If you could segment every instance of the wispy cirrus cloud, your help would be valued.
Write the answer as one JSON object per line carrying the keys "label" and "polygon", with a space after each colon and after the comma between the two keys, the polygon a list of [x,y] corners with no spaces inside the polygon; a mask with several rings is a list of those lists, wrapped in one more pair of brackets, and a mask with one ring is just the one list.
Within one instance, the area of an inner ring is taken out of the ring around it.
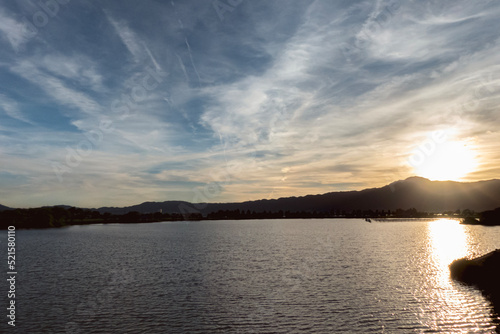
{"label": "wispy cirrus cloud", "polygon": [[19,107],[17,102],[13,100],[2,94],[0,94],[0,109],[4,111],[6,115],[7,115],[12,118],[26,123],[32,124],[32,123],[21,111]]}
{"label": "wispy cirrus cloud", "polygon": [[109,21],[113,27],[115,31],[119,36],[122,42],[126,47],[129,52],[132,56],[135,62],[140,63],[145,62],[149,60],[155,65],[156,69],[160,69],[161,67],[146,44],[129,26],[124,20],[118,20],[114,18],[106,11],[106,16]]}
{"label": "wispy cirrus cloud", "polygon": [[[341,25],[336,20],[319,27],[314,24],[326,4],[320,3],[316,8],[312,6],[301,27],[276,59],[273,67],[260,77],[251,77],[228,86],[209,88],[208,95],[219,97],[219,103],[205,113],[202,119],[216,131],[235,137],[234,141],[244,144],[253,143],[271,150],[296,155],[293,151],[310,152],[294,164],[305,166],[318,159],[324,166],[340,164],[348,156],[348,161],[359,161],[359,167],[353,168],[351,177],[368,175],[366,165],[373,169],[389,169],[385,161],[373,158],[379,152],[363,152],[359,145],[376,146],[380,143],[390,144],[396,150],[394,143],[387,143],[388,134],[404,150],[408,151],[415,139],[411,134],[416,132],[423,136],[435,129],[460,125],[448,115],[450,102],[465,103],[471,96],[463,98],[456,92],[460,76],[470,78],[459,82],[463,92],[473,92],[477,82],[473,78],[481,75],[476,67],[491,63],[495,58],[483,59],[487,53],[494,54],[495,45],[490,45],[488,51],[472,48],[459,35],[477,24],[476,20],[494,20],[495,12],[484,9],[479,13],[471,5],[464,11],[456,11],[443,18],[427,12],[416,4],[398,8],[398,13],[375,31],[370,26],[381,11],[381,6],[376,6],[363,24],[354,24],[359,30]],[[338,51],[338,46],[346,37],[341,34],[352,29],[354,38],[371,38],[363,43],[363,56],[356,64],[348,63]],[[351,141],[359,154],[347,155],[344,151],[335,156],[329,153],[332,147],[348,147]],[[445,28],[445,34],[428,34],[434,30]],[[459,116],[463,122],[477,113]],[[281,117],[279,123],[273,122],[277,114]],[[338,40],[336,44],[328,44],[329,40]],[[468,56],[456,51],[467,50]],[[491,73],[493,67],[481,71]],[[446,28],[459,24],[458,29]],[[317,165],[310,170],[322,170]],[[280,106],[277,101],[287,101]],[[279,161],[284,162],[284,158],[276,157]],[[357,8],[363,13],[363,6]],[[450,82],[457,84],[450,88]],[[343,18],[353,20],[352,16]]]}
{"label": "wispy cirrus cloud", "polygon": [[[467,177],[468,181],[497,177],[500,154],[493,143],[498,141],[500,70],[497,59],[500,46],[495,30],[499,27],[500,4],[493,1],[400,2],[384,0],[339,2],[321,1],[246,1],[220,19],[210,2],[143,2],[72,3],[28,44],[23,30],[16,30],[24,12],[1,5],[0,54],[5,55],[0,63],[0,151],[4,181],[8,177],[0,203],[16,206],[3,200],[9,192],[21,204],[27,188],[45,195],[26,199],[30,203],[54,204],[71,198],[71,204],[88,206],[133,204],[139,200],[194,199],[195,191],[215,184],[219,189],[207,200],[230,201],[286,196],[378,186],[413,175],[407,161],[413,150],[435,130],[449,129],[453,140],[470,143],[480,152],[481,168]],[[92,150],[59,184],[50,163],[64,163],[69,149],[74,149],[91,134],[95,135]],[[143,91],[143,81],[152,71],[161,76],[152,90]],[[113,131],[96,135],[101,120],[111,122]],[[31,137],[21,135],[30,130]]]}
{"label": "wispy cirrus cloud", "polygon": [[14,51],[19,51],[21,47],[31,36],[26,27],[26,24],[15,19],[11,14],[9,15],[4,9],[0,7],[0,31],[5,39],[7,40]]}
{"label": "wispy cirrus cloud", "polygon": [[72,88],[70,83],[52,74],[46,72],[44,68],[29,60],[23,60],[11,67],[11,71],[18,75],[45,92],[49,96],[62,105],[77,109],[81,112],[88,114],[96,114],[102,109],[97,102],[87,94],[77,89]]}

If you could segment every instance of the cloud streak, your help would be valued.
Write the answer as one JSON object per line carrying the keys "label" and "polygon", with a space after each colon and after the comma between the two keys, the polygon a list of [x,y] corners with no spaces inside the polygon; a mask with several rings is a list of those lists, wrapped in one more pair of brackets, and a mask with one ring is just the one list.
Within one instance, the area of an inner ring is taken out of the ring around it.
{"label": "cloud streak", "polygon": [[[1,205],[22,206],[62,203],[84,206],[127,205],[147,200],[181,199],[190,201],[209,184],[221,188],[207,199],[214,201],[239,201],[380,186],[414,174],[407,158],[436,129],[451,132],[450,140],[470,143],[478,155],[479,169],[463,178],[470,181],[499,177],[500,153],[494,144],[500,139],[498,106],[500,89],[499,41],[495,31],[499,28],[500,4],[490,1],[399,2],[382,0],[341,2],[319,1],[262,1],[242,2],[221,21],[210,3],[178,2],[166,5],[147,0],[140,6],[128,1],[89,5],[73,4],[34,40],[27,40],[18,20],[25,13],[0,5],[0,32],[3,60],[0,64],[0,158],[7,162],[0,167]],[[104,135],[61,185],[51,170],[51,164],[65,160],[68,147],[75,148],[104,120],[112,123],[114,130]],[[153,90],[142,91],[144,77],[152,70],[163,76]],[[84,19],[76,14],[84,9],[88,14]],[[23,133],[33,133],[35,139],[27,138]]]}

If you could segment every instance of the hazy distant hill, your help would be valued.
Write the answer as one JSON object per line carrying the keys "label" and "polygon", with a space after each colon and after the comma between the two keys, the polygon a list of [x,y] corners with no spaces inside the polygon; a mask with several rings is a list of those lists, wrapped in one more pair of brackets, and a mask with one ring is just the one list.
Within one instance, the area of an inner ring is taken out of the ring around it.
{"label": "hazy distant hill", "polygon": [[8,210],[12,209],[8,207],[0,204],[0,211]]}
{"label": "hazy distant hill", "polygon": [[269,200],[261,200],[236,203],[219,203],[193,204],[181,201],[147,202],[137,205],[122,208],[104,207],[97,210],[102,213],[107,212],[115,214],[121,214],[133,211],[144,213],[158,212],[171,213],[199,212],[205,214],[222,210],[236,210],[261,212],[266,211],[276,212],[280,210],[293,212],[304,211],[331,212],[331,210],[390,210],[415,208],[419,211],[432,212],[454,211],[458,209],[469,209],[480,212],[500,207],[500,180],[494,180],[466,183],[447,181],[432,181],[418,177],[413,177],[379,188],[375,188],[358,191],[335,192],[318,195],[311,195],[300,197],[292,197]]}
{"label": "hazy distant hill", "polygon": [[187,202],[181,201],[166,201],[164,202],[146,202],[137,205],[125,207],[102,207],[96,210],[102,213],[108,212],[112,214],[124,214],[129,212],[136,211],[142,213],[148,213],[157,212],[161,210],[164,213],[172,213],[179,212],[179,205],[185,205],[192,206],[192,204]]}

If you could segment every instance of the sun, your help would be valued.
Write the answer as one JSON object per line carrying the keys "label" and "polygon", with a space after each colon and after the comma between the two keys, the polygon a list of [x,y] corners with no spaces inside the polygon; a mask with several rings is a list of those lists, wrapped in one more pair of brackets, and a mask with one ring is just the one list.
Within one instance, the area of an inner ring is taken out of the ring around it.
{"label": "sun", "polygon": [[475,171],[478,165],[476,154],[473,148],[465,142],[459,141],[448,141],[446,142],[437,144],[431,149],[419,151],[413,155],[413,162],[410,158],[410,162],[414,170],[415,175],[427,178],[427,179],[441,181],[449,180],[454,181],[461,181],[469,174]]}

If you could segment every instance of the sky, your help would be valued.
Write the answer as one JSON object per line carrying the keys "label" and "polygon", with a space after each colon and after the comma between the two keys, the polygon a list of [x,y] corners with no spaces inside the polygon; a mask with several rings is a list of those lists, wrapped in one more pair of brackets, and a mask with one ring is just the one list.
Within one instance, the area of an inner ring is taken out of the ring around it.
{"label": "sky", "polygon": [[159,1],[20,0],[0,3],[0,204],[12,207],[32,207],[63,204],[83,207],[124,206],[150,201],[183,200],[194,202],[234,202],[379,187],[414,175],[440,180],[473,181],[500,178],[500,114],[498,110],[500,91],[500,0],[458,1],[271,1],[267,0]]}

